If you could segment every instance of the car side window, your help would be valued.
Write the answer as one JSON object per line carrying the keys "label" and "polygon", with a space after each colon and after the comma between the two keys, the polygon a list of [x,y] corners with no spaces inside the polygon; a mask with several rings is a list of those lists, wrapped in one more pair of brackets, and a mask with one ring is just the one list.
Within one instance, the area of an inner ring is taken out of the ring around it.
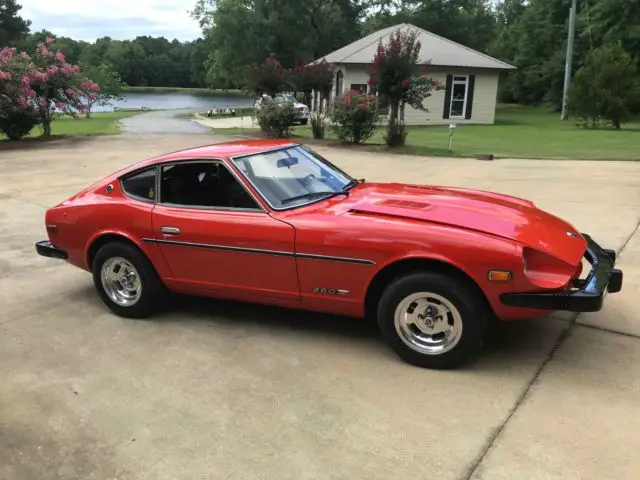
{"label": "car side window", "polygon": [[209,208],[225,208],[260,209],[260,207],[234,175],[228,170],[226,166],[218,162],[187,162],[163,166],[161,172],[161,203],[183,206]]}
{"label": "car side window", "polygon": [[130,196],[140,200],[153,202],[156,198],[156,168],[153,167],[126,177],[121,180],[121,185],[124,192]]}

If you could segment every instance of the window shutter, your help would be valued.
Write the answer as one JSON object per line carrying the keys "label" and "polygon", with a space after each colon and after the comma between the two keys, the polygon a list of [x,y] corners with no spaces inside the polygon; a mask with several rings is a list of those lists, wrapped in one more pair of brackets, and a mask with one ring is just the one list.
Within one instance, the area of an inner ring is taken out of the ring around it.
{"label": "window shutter", "polygon": [[472,108],[474,95],[475,79],[475,75],[469,75],[468,80],[468,91],[467,95],[466,106],[465,119],[471,119],[472,113]]}
{"label": "window shutter", "polygon": [[453,74],[448,74],[446,78],[446,83],[444,99],[443,114],[443,119],[448,119],[450,115],[450,106],[452,91]]}

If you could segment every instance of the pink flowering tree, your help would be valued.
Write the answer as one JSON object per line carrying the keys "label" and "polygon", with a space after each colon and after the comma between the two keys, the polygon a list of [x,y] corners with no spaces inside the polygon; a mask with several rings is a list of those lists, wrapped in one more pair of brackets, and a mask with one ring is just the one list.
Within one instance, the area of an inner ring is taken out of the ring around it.
{"label": "pink flowering tree", "polygon": [[290,70],[285,69],[278,60],[274,53],[270,53],[261,65],[249,65],[245,67],[245,88],[258,96],[265,94],[272,97],[281,92],[295,87]]}
{"label": "pink flowering tree", "polygon": [[35,117],[42,128],[44,137],[51,136],[51,123],[55,115],[68,114],[78,118],[78,113],[87,109],[84,99],[92,97],[99,89],[95,83],[82,76],[78,66],[67,63],[63,53],[50,51],[49,46],[54,40],[50,38],[38,45],[35,53],[32,57],[25,52],[18,54],[14,48],[6,48],[0,51],[0,76],[3,80],[0,84],[0,110],[6,119],[8,115],[15,114],[16,118]]}
{"label": "pink flowering tree", "polygon": [[388,43],[384,45],[381,38],[371,66],[369,84],[389,106],[389,122],[385,139],[389,146],[399,146],[404,144],[406,137],[406,130],[404,124],[404,107],[406,103],[416,110],[428,112],[423,102],[426,98],[430,97],[433,90],[443,90],[443,85],[432,78],[426,77],[424,72],[418,64],[421,44],[417,39],[417,33],[412,30],[407,32],[397,31],[391,34]]}
{"label": "pink flowering tree", "polygon": [[38,114],[34,107],[23,101],[24,95],[21,87],[15,79],[22,78],[22,74],[27,72],[27,66],[23,65],[23,72],[16,68],[17,64],[14,59],[16,53],[14,49],[5,48],[0,51],[0,132],[3,133],[12,140],[17,140],[30,132],[39,122]]}
{"label": "pink flowering tree", "polygon": [[378,116],[376,98],[372,95],[364,93],[354,90],[350,90],[333,103],[334,111],[333,122],[329,125],[336,137],[346,143],[350,143],[359,144],[364,142],[368,139],[375,133]]}

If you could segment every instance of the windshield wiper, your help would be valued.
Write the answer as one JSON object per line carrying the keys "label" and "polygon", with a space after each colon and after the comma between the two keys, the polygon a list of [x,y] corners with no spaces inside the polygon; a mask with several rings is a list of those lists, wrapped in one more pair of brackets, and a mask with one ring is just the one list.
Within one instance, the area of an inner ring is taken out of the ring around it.
{"label": "windshield wiper", "polygon": [[337,194],[341,194],[346,193],[341,191],[320,191],[316,192],[310,192],[281,200],[281,204],[285,204],[301,199],[309,198],[313,198],[319,196],[332,196]]}
{"label": "windshield wiper", "polygon": [[343,187],[342,191],[344,192],[350,189],[356,185],[360,183],[364,182],[364,179],[352,179]]}

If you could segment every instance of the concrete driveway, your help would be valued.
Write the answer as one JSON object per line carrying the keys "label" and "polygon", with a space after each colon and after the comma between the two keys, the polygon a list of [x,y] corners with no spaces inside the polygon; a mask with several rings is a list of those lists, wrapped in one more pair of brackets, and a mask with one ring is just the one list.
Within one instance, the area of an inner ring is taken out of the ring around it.
{"label": "concrete driveway", "polygon": [[589,315],[554,314],[541,319],[509,325],[502,340],[466,370],[442,372],[414,368],[400,361],[378,338],[374,329],[354,320],[224,302],[188,300],[166,314],[149,321],[126,320],[110,314],[94,292],[90,275],[57,261],[38,257],[32,244],[45,237],[44,210],[116,168],[165,151],[222,140],[209,134],[105,137],[32,149],[0,150],[0,478],[5,479],[350,479],[509,479],[637,479],[640,475],[640,235],[636,233],[640,215],[640,164],[503,160],[491,162],[384,155],[323,148],[317,149],[355,175],[372,180],[398,180],[489,189],[527,197],[593,235],[600,243],[618,250],[626,281],[621,293],[608,297],[603,311]]}

